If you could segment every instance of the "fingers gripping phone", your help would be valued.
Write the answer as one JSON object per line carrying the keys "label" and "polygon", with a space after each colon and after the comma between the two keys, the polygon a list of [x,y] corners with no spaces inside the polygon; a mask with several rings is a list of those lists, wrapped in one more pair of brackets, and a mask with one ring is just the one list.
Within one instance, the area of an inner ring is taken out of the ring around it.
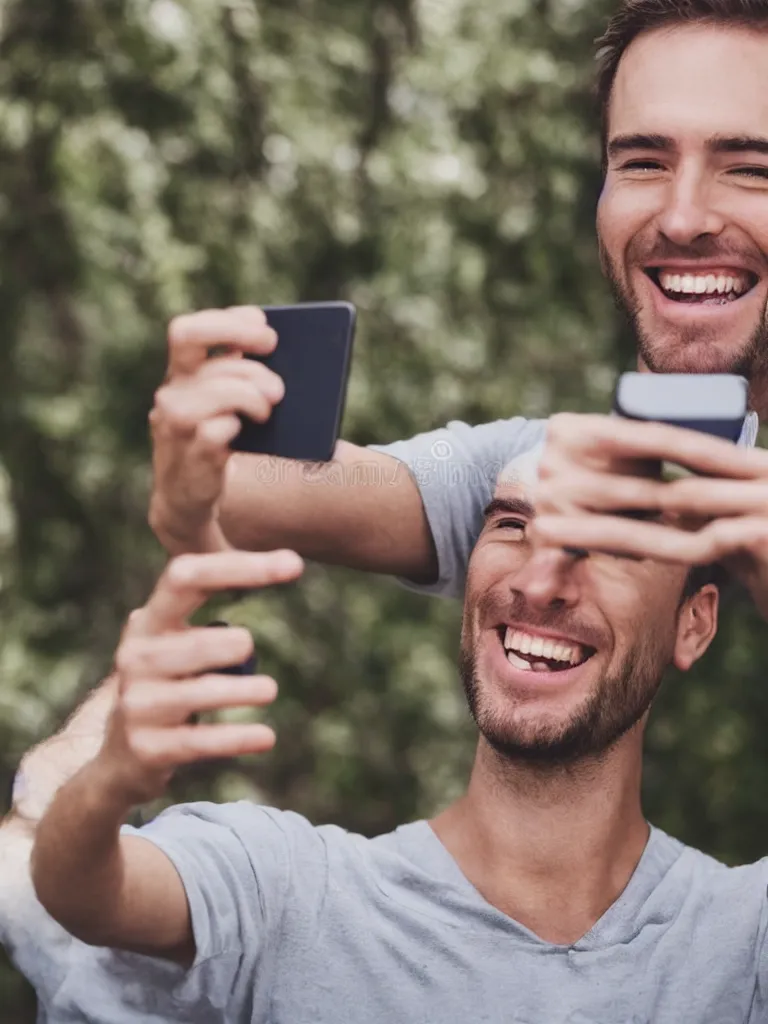
{"label": "fingers gripping phone", "polygon": [[241,415],[242,429],[230,445],[234,451],[275,455],[280,457],[318,462],[331,460],[338,436],[345,401],[356,316],[355,306],[345,302],[325,302],[263,308],[267,321],[279,336],[275,350],[265,358],[247,354],[246,358],[258,358],[284,380],[285,395],[266,423],[257,423]]}
{"label": "fingers gripping phone", "polygon": [[[614,399],[614,412],[623,417],[637,420],[659,422],[694,430],[736,443],[741,435],[748,409],[748,383],[743,377],[735,375],[624,373],[619,380]],[[691,474],[686,467],[657,460],[637,460],[638,474],[668,482]],[[655,518],[655,513],[642,510],[628,510],[619,514],[638,519]]]}

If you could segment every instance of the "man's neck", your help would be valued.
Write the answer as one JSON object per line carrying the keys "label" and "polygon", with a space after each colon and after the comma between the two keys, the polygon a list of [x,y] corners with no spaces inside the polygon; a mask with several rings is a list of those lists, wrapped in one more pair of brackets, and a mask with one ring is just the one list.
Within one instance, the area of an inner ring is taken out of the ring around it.
{"label": "man's neck", "polygon": [[493,905],[547,941],[569,945],[585,934],[618,898],[638,864],[650,833],[640,807],[641,729],[636,726],[602,759],[570,767],[546,770],[521,764],[501,764],[497,755],[481,740],[467,794],[430,823],[437,835],[472,884]]}

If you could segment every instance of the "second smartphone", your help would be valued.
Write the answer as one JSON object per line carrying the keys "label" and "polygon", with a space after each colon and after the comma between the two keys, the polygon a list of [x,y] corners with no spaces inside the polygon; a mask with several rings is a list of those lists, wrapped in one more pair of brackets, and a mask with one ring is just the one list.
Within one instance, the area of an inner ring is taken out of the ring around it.
{"label": "second smartphone", "polygon": [[268,323],[278,334],[276,349],[266,357],[246,356],[263,362],[284,380],[286,396],[274,408],[268,421],[261,425],[241,415],[242,429],[231,444],[233,450],[315,462],[330,461],[339,433],[345,401],[356,318],[355,306],[345,302],[324,302],[263,307]]}

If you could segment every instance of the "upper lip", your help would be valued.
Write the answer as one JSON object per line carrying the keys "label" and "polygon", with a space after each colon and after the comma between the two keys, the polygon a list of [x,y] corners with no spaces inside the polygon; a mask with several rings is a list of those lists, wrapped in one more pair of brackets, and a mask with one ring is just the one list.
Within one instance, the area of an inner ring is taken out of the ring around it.
{"label": "upper lip", "polygon": [[501,622],[497,628],[506,632],[507,628],[516,631],[524,632],[534,636],[572,646],[580,646],[586,650],[595,651],[596,648],[585,640],[520,623],[510,622]]}
{"label": "upper lip", "polygon": [[658,272],[662,269],[666,272],[689,272],[696,271],[700,273],[713,272],[727,272],[737,274],[747,274],[755,278],[759,278],[759,273],[751,267],[726,261],[720,262],[713,260],[704,261],[700,260],[675,260],[670,262],[662,261],[645,265],[644,269],[648,272]]}

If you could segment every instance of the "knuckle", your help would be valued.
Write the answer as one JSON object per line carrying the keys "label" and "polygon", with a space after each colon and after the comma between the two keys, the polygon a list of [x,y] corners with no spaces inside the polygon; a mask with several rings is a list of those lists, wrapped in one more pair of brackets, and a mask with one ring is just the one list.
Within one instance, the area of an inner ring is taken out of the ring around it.
{"label": "knuckle", "polygon": [[138,665],[138,646],[136,641],[129,639],[120,644],[116,652],[115,659],[115,666],[118,672],[124,676],[130,676]]}
{"label": "knuckle", "polygon": [[183,343],[186,339],[191,318],[190,314],[182,314],[174,317],[170,320],[167,331],[168,341],[171,346],[176,346]]}
{"label": "knuckle", "polygon": [[127,740],[127,745],[132,756],[139,762],[147,766],[153,766],[159,763],[159,753],[157,749],[157,745],[151,733],[144,729],[133,729],[128,733]]}
{"label": "knuckle", "polygon": [[177,588],[185,586],[192,582],[197,574],[199,560],[197,555],[186,553],[175,557],[169,564],[166,570],[166,580],[172,588]]}
{"label": "knuckle", "polygon": [[556,461],[549,452],[545,452],[540,461],[538,469],[538,489],[539,493],[550,486],[549,481],[554,477],[556,469]]}
{"label": "knuckle", "polygon": [[551,416],[547,425],[547,441],[557,443],[567,439],[572,434],[577,422],[577,418],[575,414],[571,413],[558,413]]}
{"label": "knuckle", "polygon": [[172,385],[165,384],[158,388],[154,396],[154,404],[150,414],[150,421],[154,426],[159,426],[166,422],[173,424],[180,419],[181,410],[176,391]]}
{"label": "knuckle", "polygon": [[124,690],[121,697],[121,707],[123,714],[127,721],[131,721],[143,712],[147,710],[148,704],[145,693],[139,687],[135,686],[127,686]]}

